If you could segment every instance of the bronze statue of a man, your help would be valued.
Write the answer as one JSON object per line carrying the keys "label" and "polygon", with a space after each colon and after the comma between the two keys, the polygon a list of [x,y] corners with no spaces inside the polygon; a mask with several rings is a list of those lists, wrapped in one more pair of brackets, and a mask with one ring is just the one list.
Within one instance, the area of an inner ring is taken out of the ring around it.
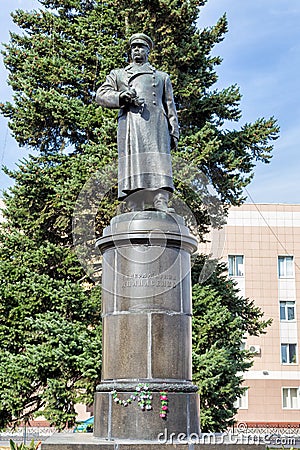
{"label": "bronze statue of a man", "polygon": [[122,69],[112,70],[101,87],[97,91],[96,100],[99,105],[110,108],[120,108],[118,119],[118,199],[125,199],[130,196],[132,210],[143,209],[145,203],[153,203],[155,209],[167,211],[169,196],[174,190],[170,150],[177,147],[179,136],[178,122],[171,83],[168,73],[156,70],[148,61],[148,57],[153,45],[151,38],[143,33],[138,33],[131,36],[130,41],[132,63]]}

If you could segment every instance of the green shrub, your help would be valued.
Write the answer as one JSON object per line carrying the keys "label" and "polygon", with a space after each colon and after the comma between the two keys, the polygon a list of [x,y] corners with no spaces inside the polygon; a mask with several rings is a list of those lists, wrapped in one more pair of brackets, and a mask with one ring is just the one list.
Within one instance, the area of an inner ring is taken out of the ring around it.
{"label": "green shrub", "polygon": [[36,445],[33,438],[32,441],[27,445],[23,443],[19,444],[17,444],[12,440],[10,440],[10,450],[37,450],[41,443],[40,440]]}

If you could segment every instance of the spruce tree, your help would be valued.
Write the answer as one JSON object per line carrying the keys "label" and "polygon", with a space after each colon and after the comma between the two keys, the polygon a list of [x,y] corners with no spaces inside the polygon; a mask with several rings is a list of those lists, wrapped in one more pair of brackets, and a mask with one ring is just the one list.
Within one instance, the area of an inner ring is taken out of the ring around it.
{"label": "spruce tree", "polygon": [[[100,377],[101,363],[100,288],[80,265],[72,241],[72,216],[77,198],[86,182],[98,170],[103,170],[116,159],[116,113],[98,107],[95,103],[95,91],[110,70],[126,65],[129,35],[142,31],[154,38],[155,46],[151,56],[151,64],[171,75],[181,129],[181,137],[177,155],[203,172],[213,185],[225,204],[240,205],[243,200],[242,190],[250,182],[257,161],[267,162],[271,159],[272,141],[277,138],[278,130],[275,119],[260,119],[230,132],[223,127],[226,121],[239,121],[241,114],[239,103],[241,97],[238,87],[234,85],[220,91],[212,88],[217,79],[216,69],[222,58],[210,56],[212,48],[224,38],[227,28],[226,16],[222,17],[214,27],[198,30],[195,22],[205,1],[143,0],[40,0],[41,9],[28,12],[20,10],[13,13],[14,22],[20,27],[20,33],[11,33],[11,39],[4,47],[4,61],[9,73],[9,84],[13,91],[13,102],[1,103],[1,111],[8,118],[11,131],[18,144],[36,151],[36,155],[20,162],[16,170],[7,172],[16,182],[5,194],[5,223],[1,226],[0,299],[0,427],[17,420],[29,420],[35,412],[42,412],[57,427],[72,426],[75,418],[74,404],[80,400],[92,403],[92,393]],[[249,366],[245,354],[238,350],[243,332],[260,333],[266,324],[253,304],[241,299],[233,288],[226,292],[227,281],[219,272],[207,282],[213,289],[198,285],[198,277],[194,278],[195,317],[194,336],[195,352],[194,363],[195,379],[200,385],[204,427],[211,430],[222,429],[231,421],[234,411],[233,402],[239,392],[240,379],[236,372]],[[111,192],[102,198],[97,217],[96,234],[100,235],[114,213],[116,202],[115,185],[112,179]],[[176,188],[193,209],[201,234],[205,231],[201,223],[208,223],[203,206],[195,194],[179,179]],[[230,331],[223,325],[216,343],[213,339],[214,323],[203,323],[203,305],[209,305],[209,318],[217,316],[218,307],[224,308],[224,323],[230,323]],[[199,332],[209,326],[212,339],[198,338]],[[231,350],[225,344],[234,333],[235,340]],[[218,370],[220,383],[209,385]],[[220,375],[227,364],[228,370],[226,378]],[[206,366],[210,363],[214,370],[209,374]],[[216,389],[225,394],[217,396]]]}

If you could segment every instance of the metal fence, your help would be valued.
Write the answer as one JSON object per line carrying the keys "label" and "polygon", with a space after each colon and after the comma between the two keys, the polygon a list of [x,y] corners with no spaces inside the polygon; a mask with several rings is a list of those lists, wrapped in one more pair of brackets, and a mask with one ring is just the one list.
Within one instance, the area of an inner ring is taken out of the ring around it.
{"label": "metal fence", "polygon": [[[38,426],[33,427],[27,426],[21,426],[13,430],[8,430],[4,432],[0,432],[0,441],[8,441],[11,439],[15,441],[27,443],[33,439],[36,441],[43,441],[56,432],[57,431],[54,427]],[[66,430],[71,432],[74,430]]]}
{"label": "metal fence", "polygon": [[268,435],[292,436],[296,438],[300,439],[300,423],[283,424],[283,423],[269,423],[261,424],[263,423],[255,424],[247,424],[242,422],[237,424],[232,427],[231,431],[237,433],[251,434]]}

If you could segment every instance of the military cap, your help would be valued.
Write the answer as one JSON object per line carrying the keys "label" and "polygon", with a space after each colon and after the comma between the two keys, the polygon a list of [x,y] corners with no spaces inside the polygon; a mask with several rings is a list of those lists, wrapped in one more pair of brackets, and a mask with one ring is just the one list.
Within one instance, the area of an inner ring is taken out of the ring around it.
{"label": "military cap", "polygon": [[135,33],[130,37],[129,42],[130,46],[134,43],[140,43],[148,46],[151,51],[152,49],[154,44],[151,38],[145,34],[141,33]]}

